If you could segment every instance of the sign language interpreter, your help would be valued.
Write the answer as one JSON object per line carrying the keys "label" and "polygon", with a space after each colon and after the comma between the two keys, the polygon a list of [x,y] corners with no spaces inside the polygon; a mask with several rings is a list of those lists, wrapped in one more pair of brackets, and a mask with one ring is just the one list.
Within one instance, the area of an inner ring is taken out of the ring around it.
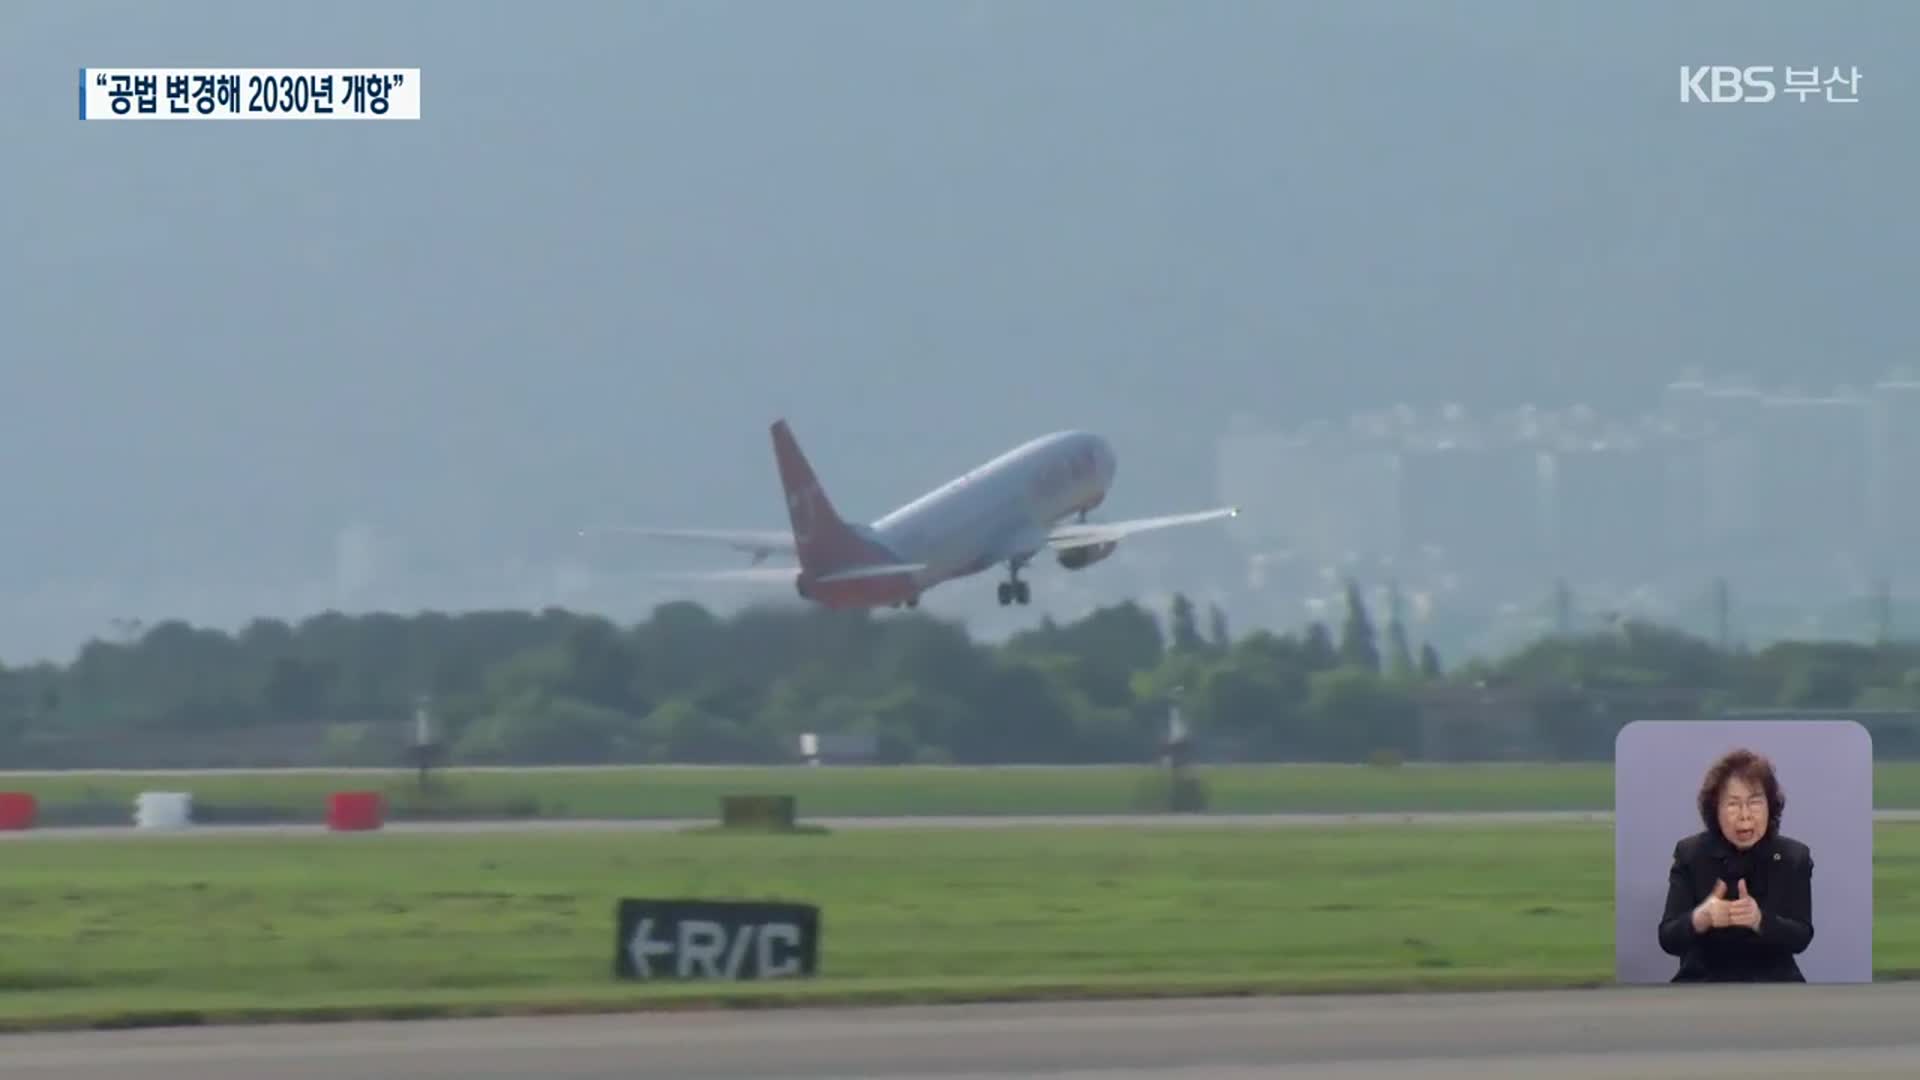
{"label": "sign language interpreter", "polygon": [[1806,950],[1813,940],[1811,885],[1813,861],[1809,847],[1778,832],[1786,801],[1768,760],[1750,751],[1736,749],[1709,768],[1697,797],[1704,830],[1679,841],[1673,851],[1667,900],[1657,936],[1664,951],[1681,959],[1674,982],[1805,982],[1795,957]]}

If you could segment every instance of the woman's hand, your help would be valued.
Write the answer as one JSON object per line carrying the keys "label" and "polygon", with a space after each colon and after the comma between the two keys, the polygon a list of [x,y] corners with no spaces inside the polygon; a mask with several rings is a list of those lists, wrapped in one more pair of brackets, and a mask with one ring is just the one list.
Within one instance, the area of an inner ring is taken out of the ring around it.
{"label": "woman's hand", "polygon": [[1762,914],[1755,901],[1749,895],[1744,878],[1738,882],[1738,899],[1726,903],[1729,921],[1731,925],[1758,931],[1761,923]]}
{"label": "woman's hand", "polygon": [[[1692,914],[1692,926],[1697,933],[1703,933],[1710,929],[1726,928],[1733,925],[1732,914],[1733,903],[1727,900],[1725,881],[1717,881],[1712,895],[1695,908]],[[1742,881],[1742,890],[1744,896],[1744,881]]]}

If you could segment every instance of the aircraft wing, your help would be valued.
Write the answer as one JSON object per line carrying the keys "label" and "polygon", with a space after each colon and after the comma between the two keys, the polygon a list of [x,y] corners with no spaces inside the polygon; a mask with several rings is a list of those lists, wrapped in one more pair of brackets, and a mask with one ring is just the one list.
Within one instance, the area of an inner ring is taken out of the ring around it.
{"label": "aircraft wing", "polygon": [[704,571],[658,573],[647,576],[661,581],[745,584],[750,585],[782,585],[791,586],[799,573],[799,567],[784,566],[756,567]]}
{"label": "aircraft wing", "polygon": [[640,527],[582,530],[581,535],[604,533],[640,536],[655,539],[729,547],[753,556],[756,563],[773,554],[796,555],[796,546],[790,530],[718,530],[651,528]]}
{"label": "aircraft wing", "polygon": [[1055,526],[1048,534],[1046,543],[1052,548],[1061,549],[1116,541],[1135,534],[1183,525],[1194,524],[1237,516],[1237,507],[1225,507],[1198,512],[1128,520],[1109,523],[1069,523]]}
{"label": "aircraft wing", "polygon": [[891,576],[899,574],[915,572],[926,568],[926,563],[895,563],[865,565],[827,574],[815,579],[819,583],[831,583]]}
{"label": "aircraft wing", "polygon": [[[757,567],[658,574],[652,576],[665,580],[752,584],[761,585],[792,585],[800,573],[800,567],[789,566]],[[925,563],[899,563],[860,566],[822,576],[814,580],[820,583],[832,583],[890,576],[925,569]]]}

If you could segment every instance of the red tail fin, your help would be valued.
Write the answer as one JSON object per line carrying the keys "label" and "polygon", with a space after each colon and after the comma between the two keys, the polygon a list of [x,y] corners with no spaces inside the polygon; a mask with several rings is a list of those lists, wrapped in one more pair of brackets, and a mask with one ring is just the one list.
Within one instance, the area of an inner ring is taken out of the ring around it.
{"label": "red tail fin", "polygon": [[785,421],[777,420],[770,429],[781,482],[789,510],[791,526],[802,570],[812,573],[829,573],[872,561],[874,554],[860,536],[850,528],[835,510]]}

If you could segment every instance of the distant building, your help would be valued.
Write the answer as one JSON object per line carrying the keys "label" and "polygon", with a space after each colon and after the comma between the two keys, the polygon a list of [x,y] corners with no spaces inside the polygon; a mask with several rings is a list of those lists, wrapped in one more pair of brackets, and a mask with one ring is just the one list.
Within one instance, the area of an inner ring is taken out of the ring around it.
{"label": "distant building", "polygon": [[1395,461],[1390,446],[1355,439],[1341,432],[1309,429],[1300,433],[1236,432],[1222,437],[1217,443],[1219,495],[1244,511],[1232,524],[1244,543],[1257,548],[1285,548],[1309,564],[1335,563],[1353,554],[1377,554],[1389,548],[1395,531]]}
{"label": "distant building", "polygon": [[1692,380],[1669,384],[1663,395],[1663,416],[1690,446],[1702,496],[1697,523],[1697,536],[1703,549],[1730,545],[1754,536],[1761,524],[1756,486],[1755,440],[1760,426],[1758,419],[1765,395],[1744,387],[1718,387]]}
{"label": "distant building", "polygon": [[1669,494],[1678,455],[1671,444],[1643,442],[1558,449],[1547,454],[1550,491],[1549,540],[1557,573],[1576,581],[1640,582],[1658,578],[1688,547],[1688,537],[1677,536],[1668,519],[1673,508]]}
{"label": "distant building", "polygon": [[[1827,589],[1869,567],[1880,547],[1874,482],[1896,421],[1877,426],[1869,398],[1848,392],[1817,396],[1685,380],[1669,384],[1663,393],[1662,420],[1680,439],[1674,457],[1683,468],[1669,484],[1669,505],[1683,512],[1689,487],[1699,494],[1698,510],[1674,521],[1675,533],[1693,540],[1707,571],[1734,574],[1770,589]],[[1895,409],[1883,407],[1879,415],[1888,422]],[[1882,394],[1880,404],[1891,405],[1891,394]]]}
{"label": "distant building", "polygon": [[1547,517],[1550,489],[1539,450],[1523,444],[1503,443],[1491,445],[1442,445],[1399,453],[1399,556],[1410,561],[1423,549],[1438,548],[1445,563],[1468,575],[1505,578],[1538,577],[1546,571],[1548,546]]}
{"label": "distant building", "polygon": [[1835,560],[1850,560],[1853,565],[1863,565],[1873,548],[1870,530],[1871,423],[1867,398],[1854,395],[1814,397],[1780,395],[1765,398],[1756,418],[1754,445],[1760,527],[1756,541],[1776,566],[1804,568],[1815,573],[1840,569]]}
{"label": "distant building", "polygon": [[1241,417],[1218,443],[1219,494],[1248,511],[1230,526],[1249,559],[1248,579],[1275,604],[1309,602],[1348,577],[1399,580],[1403,586],[1427,589],[1453,611],[1530,611],[1558,576],[1578,589],[1620,590],[1635,603],[1687,606],[1715,578],[1725,577],[1755,603],[1804,603],[1815,597],[1857,594],[1871,575],[1920,578],[1920,496],[1909,496],[1906,464],[1920,465],[1920,380],[1888,379],[1867,395],[1782,393],[1699,377],[1668,383],[1655,416],[1625,423],[1582,405],[1559,410],[1526,406],[1495,416],[1473,417],[1456,405],[1421,412],[1403,404],[1278,434]]}
{"label": "distant building", "polygon": [[1920,485],[1912,478],[1920,469],[1920,380],[1895,379],[1881,382],[1873,389],[1870,410],[1870,441],[1869,518],[1876,541],[1876,563],[1881,572],[1903,577],[1920,576]]}
{"label": "distant building", "polygon": [[1663,511],[1660,518],[1666,539],[1666,548],[1672,560],[1663,577],[1669,581],[1679,578],[1696,577],[1715,566],[1718,561],[1713,551],[1710,460],[1711,446],[1705,437],[1666,430],[1658,438],[1660,453],[1666,464],[1666,473],[1660,484]]}

